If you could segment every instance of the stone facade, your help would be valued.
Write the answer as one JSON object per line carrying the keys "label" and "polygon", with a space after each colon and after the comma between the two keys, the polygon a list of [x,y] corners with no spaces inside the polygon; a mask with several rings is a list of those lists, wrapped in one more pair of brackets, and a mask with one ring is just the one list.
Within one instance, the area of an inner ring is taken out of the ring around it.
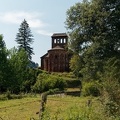
{"label": "stone facade", "polygon": [[49,50],[48,51],[46,54],[41,57],[41,69],[49,72],[69,72],[69,65],[70,55],[68,53],[67,49],[68,37],[66,33],[56,33],[51,36],[52,42],[52,48]]}

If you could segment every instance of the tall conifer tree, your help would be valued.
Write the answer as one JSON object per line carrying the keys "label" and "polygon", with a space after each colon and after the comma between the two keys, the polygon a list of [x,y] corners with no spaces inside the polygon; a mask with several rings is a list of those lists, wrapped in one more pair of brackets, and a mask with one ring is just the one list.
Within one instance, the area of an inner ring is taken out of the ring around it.
{"label": "tall conifer tree", "polygon": [[29,60],[31,60],[32,56],[30,55],[35,54],[33,52],[33,48],[31,47],[31,43],[32,45],[34,38],[33,40],[33,36],[30,29],[29,25],[25,19],[24,20],[21,24],[19,30],[19,31],[16,36],[16,42],[20,45],[18,46],[20,50],[22,48],[27,52]]}

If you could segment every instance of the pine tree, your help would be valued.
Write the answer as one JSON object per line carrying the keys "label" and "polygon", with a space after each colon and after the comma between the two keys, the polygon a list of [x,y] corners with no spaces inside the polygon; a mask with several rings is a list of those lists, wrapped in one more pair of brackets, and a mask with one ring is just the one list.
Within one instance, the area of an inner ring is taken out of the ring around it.
{"label": "pine tree", "polygon": [[31,43],[32,45],[34,38],[33,40],[33,36],[30,29],[29,25],[25,19],[24,20],[21,24],[19,30],[19,31],[16,36],[16,42],[20,45],[18,46],[20,50],[21,48],[25,50],[26,51],[28,55],[28,59],[31,60],[32,57],[30,56],[35,53],[33,53],[33,48],[31,47]]}

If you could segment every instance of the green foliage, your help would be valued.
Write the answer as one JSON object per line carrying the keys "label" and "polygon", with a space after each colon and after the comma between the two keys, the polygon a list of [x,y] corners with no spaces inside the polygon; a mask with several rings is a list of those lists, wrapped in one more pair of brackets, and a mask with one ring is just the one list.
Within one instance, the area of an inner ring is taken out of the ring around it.
{"label": "green foliage", "polygon": [[102,93],[101,91],[102,95],[101,100],[103,104],[103,106],[107,115],[110,116],[116,117],[119,116],[120,112],[120,106],[119,108],[120,104],[120,100],[119,102],[120,98],[120,84],[116,79],[112,79],[108,77],[109,78],[104,79],[105,81],[104,83],[103,81],[102,88]]}
{"label": "green foliage", "polygon": [[66,80],[75,80],[76,78],[76,77],[73,72],[68,72],[70,73],[66,72],[60,73],[62,72],[58,73],[54,72],[50,74],[53,75],[61,77]]}
{"label": "green foliage", "polygon": [[120,51],[119,46],[120,40],[119,42],[120,36],[119,37],[120,31],[120,29],[117,24],[119,24],[119,16],[120,12],[119,8],[120,2],[119,4],[118,0],[108,2],[103,0],[93,0],[89,2],[87,1],[81,2],[83,3],[78,3],[71,7],[67,12],[66,25],[69,31],[70,41],[70,46],[74,53],[79,55],[80,57],[79,63],[77,60],[79,59],[74,60],[77,66],[77,63],[81,64],[78,69],[73,68],[77,70],[77,73],[81,73],[84,77],[86,79],[96,79],[98,80],[100,76],[98,75],[103,72],[104,72],[103,68],[105,60],[111,57],[118,56],[119,56]]}
{"label": "green foliage", "polygon": [[28,95],[22,94],[12,94],[9,90],[3,94],[0,94],[0,101],[4,101],[14,99],[21,99],[27,96]]}
{"label": "green foliage", "polygon": [[21,24],[19,29],[19,33],[17,33],[16,37],[16,41],[19,45],[19,49],[21,49],[21,48],[25,50],[27,53],[29,59],[31,60],[32,56],[31,56],[33,53],[33,48],[30,46],[33,42],[33,36],[29,27],[29,25],[25,19],[24,20]]}
{"label": "green foliage", "polygon": [[83,87],[82,90],[82,95],[85,96],[99,96],[100,94],[100,90],[99,92],[98,85],[94,82],[89,82],[87,83],[88,82],[84,83],[82,87]]}
{"label": "green foliage", "polygon": [[33,69],[29,68],[29,62],[28,55],[24,49],[19,49],[19,50],[15,48],[15,47],[7,51],[5,45],[4,41],[2,40],[3,38],[4,37],[0,36],[0,48],[1,46],[0,51],[0,83],[0,92],[6,92],[8,90],[12,93],[19,93],[20,91],[25,92],[30,92],[31,90],[31,86],[35,84],[36,80],[37,77],[39,73],[42,73],[42,71],[37,69]]}
{"label": "green foliage", "polygon": [[81,67],[83,66],[80,61],[81,61],[80,56],[75,54],[75,56],[74,54],[70,61],[70,69],[72,70],[76,77],[82,77],[82,76],[79,71],[80,71]]}
{"label": "green foliage", "polygon": [[109,116],[113,116],[115,117],[119,116],[120,112],[120,106],[119,108],[120,104],[120,100],[119,102],[120,98],[120,84],[115,78],[114,80],[108,77],[109,78],[103,79],[107,81],[103,82],[102,87],[103,85],[102,94],[101,100],[104,106],[106,112]]}
{"label": "green foliage", "polygon": [[9,53],[9,61],[11,68],[12,73],[11,77],[12,75],[12,81],[11,79],[9,86],[8,84],[8,89],[12,92],[17,93],[21,91],[28,92],[30,92],[30,88],[32,84],[33,85],[35,83],[37,75],[40,73],[36,70],[31,69],[28,67],[29,63],[28,56],[25,50],[24,49],[18,50],[15,48],[14,48],[10,50]]}
{"label": "green foliage", "polygon": [[36,82],[32,88],[32,90],[39,93],[45,91],[50,91],[48,90],[58,88],[60,90],[64,90],[64,89],[66,86],[66,81],[60,77],[58,76],[48,74],[42,73],[44,74],[39,74]]}
{"label": "green foliage", "polygon": [[81,85],[81,81],[76,79],[72,80],[66,80],[67,83],[67,87],[72,88],[79,87],[80,89]]}
{"label": "green foliage", "polygon": [[[77,100],[79,101],[74,101],[75,99],[75,97],[72,97],[72,100],[69,100],[72,102],[68,102],[67,98],[63,100],[63,99],[60,98],[61,103],[62,102],[59,106],[59,108],[58,105],[57,105],[59,100],[58,99],[56,105],[54,100],[53,99],[53,104],[47,106],[50,106],[48,107],[47,107],[43,115],[43,120],[49,120],[47,119],[58,120],[104,120],[102,119],[107,120],[119,120],[119,117],[115,118],[111,117],[105,115],[103,111],[102,106],[99,105],[98,101],[94,101],[92,105],[93,106],[87,107],[86,107],[84,103],[86,102],[86,98],[80,98],[85,100],[83,100],[84,102],[80,101],[80,99]],[[50,112],[50,107],[53,105],[54,108],[53,109],[52,108]],[[63,104],[64,101],[67,104]],[[53,111],[55,112],[51,114],[52,111]],[[63,106],[61,105],[62,103],[63,105]],[[54,109],[56,108],[57,106],[57,109]],[[96,105],[97,102],[97,107]],[[81,104],[79,103],[81,102]]]}
{"label": "green foliage", "polygon": [[[94,85],[91,81],[95,81],[97,80],[101,85],[99,91],[100,89],[101,96],[103,99],[104,106],[106,106],[108,112],[115,116],[116,115],[120,114],[118,108],[116,107],[120,105],[118,101],[119,97],[120,79],[120,26],[120,4],[119,0],[111,0],[107,1],[103,0],[92,0],[88,2],[87,0],[86,0],[81,3],[78,3],[73,6],[67,11],[67,15],[66,24],[69,31],[70,41],[70,46],[72,51],[80,57],[79,61],[73,57],[73,62],[70,63],[73,68],[72,70],[75,71],[75,70],[83,76],[82,81],[86,81],[88,85],[83,86],[83,91],[87,91],[86,95],[87,94],[89,95],[94,93],[98,87]],[[74,63],[75,65],[72,64]],[[113,106],[113,111],[112,109]]]}
{"label": "green foliage", "polygon": [[109,116],[110,115],[115,116],[113,117],[119,116],[120,112],[120,107],[119,109],[120,103],[120,77],[120,61],[119,57],[115,57],[108,59],[105,63],[104,70],[105,68],[105,71],[102,77],[101,78],[101,90],[102,96],[101,98],[103,99],[101,99],[105,108],[105,109]]}
{"label": "green foliage", "polygon": [[[96,39],[100,39],[97,34],[98,30],[96,30],[97,28],[100,29],[100,27],[95,28],[95,21],[98,17],[99,20],[99,16],[96,16],[99,14],[95,13],[95,12],[99,11],[95,4],[91,4],[88,2],[84,2],[82,3],[78,3],[70,8],[67,12],[67,16],[68,14],[66,21],[67,28],[70,29],[69,36],[70,34],[70,43],[71,49],[76,53],[78,57],[76,58],[75,56],[72,58],[74,62],[76,65],[70,63],[70,66],[74,66],[72,67],[75,73],[78,73],[86,79],[90,79],[91,75],[93,78],[94,76],[96,80],[97,79],[95,75],[96,75],[96,71],[98,71],[100,67],[100,63],[95,52],[98,49],[99,45],[96,41],[98,40]],[[97,18],[94,20],[95,16]],[[94,34],[96,35],[94,38]],[[101,16],[100,18],[102,18]],[[96,60],[97,57],[97,61]],[[104,15],[103,16],[104,18]]]}
{"label": "green foliage", "polygon": [[28,68],[26,74],[27,72],[26,76],[26,80],[24,82],[23,80],[21,91],[26,92],[26,93],[31,92],[31,89],[32,87],[36,82],[38,75],[43,73],[44,72],[38,69],[36,69]]}
{"label": "green foliage", "polygon": [[[91,97],[78,97],[62,96],[49,96],[46,104],[46,108],[44,113],[43,120],[82,120],[119,120],[120,118],[120,116],[116,117],[111,117],[104,113],[104,109],[101,105],[97,98],[92,97],[92,105],[89,108],[86,104],[86,103]],[[34,114],[39,111],[40,99],[40,95],[35,96],[33,95],[28,95],[20,99],[14,99],[10,100],[0,101],[0,109],[1,107],[0,117],[3,119],[8,120],[10,119],[15,120],[32,119],[38,120],[39,118],[39,114]],[[20,114],[18,115],[16,117],[16,114]],[[12,93],[11,96],[13,96]],[[14,108],[14,113],[13,111]],[[1,94],[0,96],[1,98]]]}
{"label": "green foliage", "polygon": [[6,90],[7,84],[9,77],[9,73],[8,72],[10,68],[9,67],[9,63],[7,59],[8,52],[7,51],[4,40],[3,41],[3,37],[4,36],[0,35],[0,92],[2,92]]}
{"label": "green foliage", "polygon": [[13,53],[15,54],[12,53],[9,60],[11,68],[13,74],[12,75],[12,80],[9,87],[7,88],[12,92],[17,92],[15,93],[19,92],[22,86],[22,83],[26,80],[28,65],[29,64],[28,57],[24,49],[22,49],[18,51],[14,50],[12,51],[17,51]]}
{"label": "green foliage", "polygon": [[105,61],[104,69],[105,71],[103,75],[104,75],[104,76],[103,80],[104,78],[107,79],[105,78],[111,79],[115,79],[115,82],[117,80],[120,84],[120,56],[114,56],[116,57],[112,57]]}
{"label": "green foliage", "polygon": [[6,92],[6,97],[7,99],[11,99],[11,97],[12,99],[11,94],[9,90]]}
{"label": "green foliage", "polygon": [[32,91],[40,93],[41,92],[44,90],[44,83],[43,83],[46,78],[47,80],[47,74],[43,73],[43,74],[38,75],[37,80],[33,87],[32,86]]}

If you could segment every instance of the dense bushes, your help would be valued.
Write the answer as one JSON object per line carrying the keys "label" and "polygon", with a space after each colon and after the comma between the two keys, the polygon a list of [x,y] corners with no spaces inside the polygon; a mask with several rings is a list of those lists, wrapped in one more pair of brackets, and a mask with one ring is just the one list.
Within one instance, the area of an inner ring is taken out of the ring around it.
{"label": "dense bushes", "polygon": [[8,100],[15,99],[23,99],[21,98],[28,96],[24,94],[11,94],[11,92],[9,91],[5,92],[7,93],[1,94],[0,95],[0,101]]}
{"label": "dense bushes", "polygon": [[83,96],[99,96],[100,94],[100,92],[96,83],[94,82],[88,82],[87,84],[87,82],[83,84],[82,93]]}
{"label": "dense bushes", "polygon": [[31,68],[27,69],[27,71],[26,80],[24,81],[23,82],[21,87],[21,91],[24,92],[29,93],[27,92],[31,92],[31,88],[36,82],[37,77],[38,75],[43,73],[43,71],[39,69],[36,69]]}
{"label": "dense bushes", "polygon": [[111,81],[111,78],[107,78],[106,81],[101,85],[103,86],[101,100],[105,109],[105,111],[108,116],[110,115],[114,117],[119,116],[120,114],[120,84],[115,78],[113,82],[113,78]]}
{"label": "dense bushes", "polygon": [[107,114],[108,112],[108,115],[115,116],[113,117],[118,116],[120,115],[120,57],[118,56],[116,57],[112,57],[108,59],[105,63],[104,70],[105,70],[104,73],[101,78],[102,83],[101,88],[101,94],[102,92],[101,98],[103,99],[101,99],[106,111]]}
{"label": "dense bushes", "polygon": [[57,76],[49,74],[42,73],[44,74],[39,74],[37,78],[37,80],[33,87],[32,86],[32,91],[40,93],[40,92],[47,91],[51,89],[59,88],[57,89],[61,90],[65,90],[64,89],[66,86],[66,81],[60,77],[56,75]]}

